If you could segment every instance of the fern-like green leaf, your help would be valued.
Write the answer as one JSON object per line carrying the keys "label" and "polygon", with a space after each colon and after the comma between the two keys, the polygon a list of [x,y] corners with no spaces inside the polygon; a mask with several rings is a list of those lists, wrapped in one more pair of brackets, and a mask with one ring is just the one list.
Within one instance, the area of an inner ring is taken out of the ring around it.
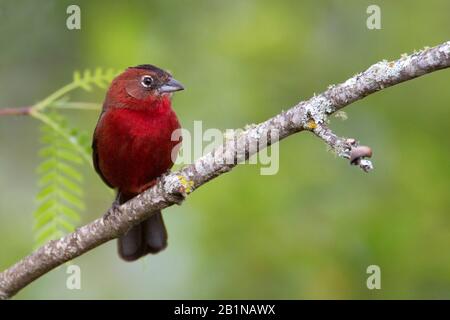
{"label": "fern-like green leaf", "polygon": [[[37,170],[39,177],[38,181],[39,191],[36,197],[38,205],[33,215],[35,220],[34,227],[36,247],[52,239],[58,238],[69,232],[73,231],[76,223],[80,221],[80,211],[84,210],[83,189],[81,185],[83,178],[79,170],[83,160],[80,154],[80,148],[76,148],[75,143],[88,153],[91,153],[84,144],[84,134],[70,128],[64,118],[54,110],[49,115],[50,119],[58,125],[58,131],[44,123],[41,128],[41,135],[40,139],[43,145],[39,153],[42,161]],[[69,142],[67,136],[74,140]],[[65,134],[60,134],[62,129]],[[83,73],[83,78],[87,75]]]}
{"label": "fern-like green leaf", "polygon": [[118,71],[113,69],[107,69],[105,70],[101,68],[96,68],[94,71],[87,69],[82,72],[76,70],[73,75],[73,82],[80,87],[87,91],[92,91],[94,85],[102,89],[106,88],[107,84],[111,82],[118,73]]}

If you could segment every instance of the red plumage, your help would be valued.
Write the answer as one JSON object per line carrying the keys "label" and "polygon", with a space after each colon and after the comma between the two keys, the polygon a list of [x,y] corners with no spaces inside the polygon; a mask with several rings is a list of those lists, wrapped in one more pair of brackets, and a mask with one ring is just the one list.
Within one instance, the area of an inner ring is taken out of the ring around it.
{"label": "red plumage", "polygon": [[[123,203],[151,186],[158,177],[172,167],[180,140],[173,141],[172,133],[181,127],[171,105],[171,92],[184,89],[170,74],[154,66],[148,65],[142,65],[130,68],[114,79],[106,96],[102,111],[95,130],[93,141],[93,150],[94,166],[106,184],[118,190],[118,203]],[[161,214],[157,212],[148,220],[133,228],[123,237],[119,241],[119,255],[127,261],[133,261],[148,253],[155,253],[165,248],[167,244],[167,235]]]}

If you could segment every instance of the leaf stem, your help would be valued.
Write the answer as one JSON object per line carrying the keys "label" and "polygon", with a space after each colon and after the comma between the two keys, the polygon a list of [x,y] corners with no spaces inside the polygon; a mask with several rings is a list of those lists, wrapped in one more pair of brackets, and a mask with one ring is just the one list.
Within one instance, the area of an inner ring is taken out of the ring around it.
{"label": "leaf stem", "polygon": [[79,87],[79,84],[75,82],[72,82],[68,84],[59,89],[50,95],[33,106],[32,109],[37,111],[41,111],[47,107],[51,104],[59,99],[65,95],[69,92]]}
{"label": "leaf stem", "polygon": [[89,102],[68,102],[58,101],[53,103],[48,107],[53,107],[64,110],[64,109],[83,110],[88,110],[97,111],[101,109],[101,104],[97,103]]}
{"label": "leaf stem", "polygon": [[92,164],[92,161],[90,156],[82,147],[76,140],[76,138],[75,138],[69,134],[62,128],[60,126],[57,122],[54,121],[49,117],[35,109],[30,110],[30,116],[31,116],[41,121],[46,124],[61,135],[62,136],[70,143],[74,146],[74,147],[80,154],[86,162]]}

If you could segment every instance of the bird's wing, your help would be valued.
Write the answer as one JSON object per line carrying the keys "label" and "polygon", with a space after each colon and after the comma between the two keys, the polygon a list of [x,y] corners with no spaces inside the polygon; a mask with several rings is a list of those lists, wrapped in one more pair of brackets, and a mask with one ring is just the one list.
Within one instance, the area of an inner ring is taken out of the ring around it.
{"label": "bird's wing", "polygon": [[97,126],[94,132],[92,145],[93,153],[93,164],[96,171],[99,175],[105,184],[112,188],[114,188],[106,179],[101,171],[99,163],[99,158],[98,154],[96,133],[104,112],[102,112],[99,118]]}

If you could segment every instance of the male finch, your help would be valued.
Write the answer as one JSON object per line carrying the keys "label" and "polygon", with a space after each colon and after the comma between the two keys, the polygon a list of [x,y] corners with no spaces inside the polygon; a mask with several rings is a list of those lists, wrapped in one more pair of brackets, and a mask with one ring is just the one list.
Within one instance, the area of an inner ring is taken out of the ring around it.
{"label": "male finch", "polygon": [[[134,67],[130,67],[114,79],[107,93],[99,119],[93,136],[93,158],[95,169],[107,185],[117,189],[117,202],[122,204],[153,185],[158,177],[173,166],[172,150],[179,145],[180,141],[172,141],[171,137],[174,130],[179,129],[180,125],[175,113],[171,107],[171,94],[176,91],[183,90],[183,86],[178,82],[167,72],[152,65],[141,65]],[[134,261],[149,253],[156,253],[164,249],[167,245],[167,234],[161,212],[156,212],[150,218],[129,230],[118,242],[119,255],[126,261]]]}

